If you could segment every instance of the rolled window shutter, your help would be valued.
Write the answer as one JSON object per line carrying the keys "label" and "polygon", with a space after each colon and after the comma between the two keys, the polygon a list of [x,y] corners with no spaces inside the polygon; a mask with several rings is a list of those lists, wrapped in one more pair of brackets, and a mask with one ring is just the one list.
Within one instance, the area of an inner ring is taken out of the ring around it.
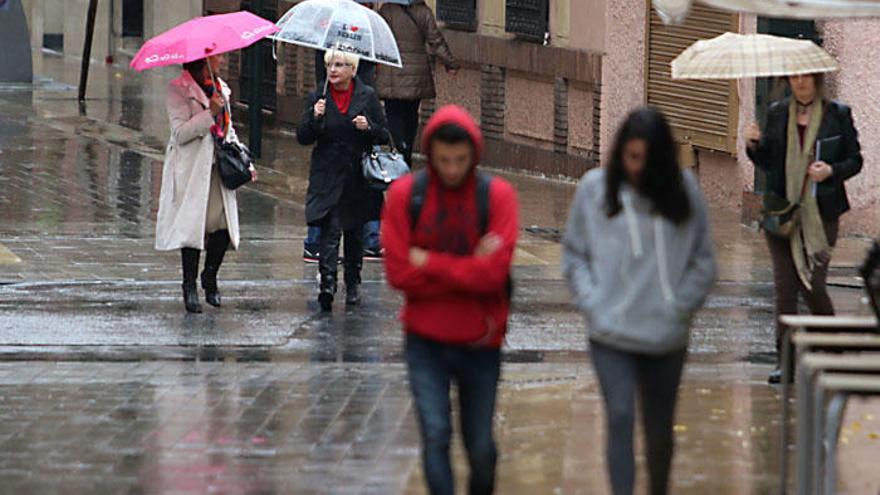
{"label": "rolled window shutter", "polygon": [[677,25],[666,25],[652,8],[648,32],[647,101],[664,112],[674,129],[677,139],[681,142],[701,148],[734,153],[736,149],[736,127],[738,116],[738,106],[734,82],[725,80],[710,81],[694,80],[671,80],[671,61],[697,40],[712,38],[738,28],[738,17],[728,12],[695,3],[684,23]]}

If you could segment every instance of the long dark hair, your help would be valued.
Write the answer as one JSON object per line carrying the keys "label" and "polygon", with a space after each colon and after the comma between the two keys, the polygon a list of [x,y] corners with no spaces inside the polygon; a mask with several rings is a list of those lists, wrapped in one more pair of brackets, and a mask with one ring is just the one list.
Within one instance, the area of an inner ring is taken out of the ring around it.
{"label": "long dark hair", "polygon": [[183,64],[183,69],[189,72],[195,81],[201,85],[205,84],[204,83],[203,71],[207,64],[207,60],[203,58],[190,62]]}
{"label": "long dark hair", "polygon": [[691,216],[692,208],[685,187],[678,159],[677,146],[670,127],[666,119],[660,111],[651,107],[642,107],[629,114],[616,136],[606,173],[606,207],[609,218],[617,215],[622,209],[620,197],[620,190],[623,183],[628,180],[623,163],[624,146],[633,139],[641,139],[647,143],[646,163],[638,185],[633,184],[641,194],[650,199],[655,212],[676,224],[681,224]]}

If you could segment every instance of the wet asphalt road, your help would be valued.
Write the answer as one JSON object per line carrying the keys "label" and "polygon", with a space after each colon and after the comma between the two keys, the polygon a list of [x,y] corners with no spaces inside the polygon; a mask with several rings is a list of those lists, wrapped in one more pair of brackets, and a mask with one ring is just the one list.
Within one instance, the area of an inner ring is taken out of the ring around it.
{"label": "wet asphalt road", "polygon": [[[400,355],[402,339],[396,315],[401,298],[387,287],[378,263],[365,270],[364,307],[321,316],[314,302],[316,267],[301,263],[307,154],[286,130],[271,130],[265,139],[260,182],[240,191],[243,249],[229,256],[220,277],[226,307],[199,315],[184,315],[180,300],[178,255],[157,253],[151,247],[166,132],[162,96],[170,71],[141,74],[95,66],[84,116],[74,101],[75,62],[39,54],[35,71],[43,77],[34,88],[0,87],[0,429],[0,493],[423,493],[416,431]],[[501,449],[499,493],[605,493],[602,465],[602,419],[599,399],[588,361],[582,319],[569,307],[567,291],[560,276],[558,236],[574,185],[568,182],[505,174],[517,185],[522,201],[524,230],[515,263],[516,303],[506,350],[497,427]],[[713,220],[723,279],[696,321],[676,431],[679,445],[674,478],[675,493],[766,494],[775,484],[778,395],[762,382],[772,363],[772,306],[769,261],[759,235],[718,211]],[[833,295],[840,311],[858,311],[858,289],[849,288],[865,242],[846,239],[835,257]],[[880,429],[869,405],[850,413],[848,426],[859,425],[843,455],[855,463],[878,445],[868,434]],[[842,493],[869,493],[870,478],[843,475]],[[460,446],[456,445],[458,473],[464,473]]]}

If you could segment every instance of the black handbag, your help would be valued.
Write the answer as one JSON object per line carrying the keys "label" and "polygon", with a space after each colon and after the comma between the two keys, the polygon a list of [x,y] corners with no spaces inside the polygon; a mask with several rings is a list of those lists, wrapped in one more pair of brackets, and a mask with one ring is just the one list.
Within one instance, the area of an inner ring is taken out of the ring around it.
{"label": "black handbag", "polygon": [[253,160],[249,151],[244,145],[236,142],[228,142],[218,139],[216,144],[218,169],[222,183],[227,189],[234,190],[247,183],[252,180],[251,168]]}
{"label": "black handbag", "polygon": [[402,177],[410,172],[409,166],[404,159],[403,155],[398,152],[391,136],[390,132],[388,132],[390,146],[390,150],[386,150],[380,145],[374,145],[370,151],[363,154],[362,159],[362,167],[364,177],[370,187],[377,190],[382,191],[386,190],[394,181]]}

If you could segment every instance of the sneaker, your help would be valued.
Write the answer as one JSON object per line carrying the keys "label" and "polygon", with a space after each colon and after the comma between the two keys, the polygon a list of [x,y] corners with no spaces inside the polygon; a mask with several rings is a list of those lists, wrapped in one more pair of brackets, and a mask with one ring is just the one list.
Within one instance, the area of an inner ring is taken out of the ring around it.
{"label": "sneaker", "polygon": [[364,251],[364,261],[382,261],[384,254],[384,248],[365,248]]}
{"label": "sneaker", "polygon": [[308,249],[304,249],[303,256],[303,261],[306,263],[319,263],[320,259],[320,254],[316,251],[311,251]]}

